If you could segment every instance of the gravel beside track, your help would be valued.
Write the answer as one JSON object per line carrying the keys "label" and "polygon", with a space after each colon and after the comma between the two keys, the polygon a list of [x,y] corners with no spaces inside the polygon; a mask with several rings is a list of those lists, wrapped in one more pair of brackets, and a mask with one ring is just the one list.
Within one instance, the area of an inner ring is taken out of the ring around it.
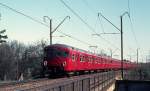
{"label": "gravel beside track", "polygon": [[[102,88],[103,86],[103,88],[110,84],[114,79],[114,72],[110,72],[112,71],[108,72],[103,72],[94,74],[90,74],[89,76],[89,74],[76,76],[60,78],[51,79],[45,78],[33,80],[31,80],[19,82],[6,83],[2,84],[0,82],[0,91],[52,91],[50,90],[55,91],[65,91],[62,89],[70,89],[68,90],[64,90],[67,91],[81,91],[77,89],[85,89],[84,91],[88,91],[87,89],[96,89],[97,87],[97,86]],[[72,90],[73,89],[75,90]]]}
{"label": "gravel beside track", "polygon": [[0,91],[18,91],[28,89],[35,88],[38,87],[36,88],[48,85],[62,81],[68,78],[51,79],[45,78],[42,79],[32,80],[25,81],[17,82],[6,83],[0,84]]}

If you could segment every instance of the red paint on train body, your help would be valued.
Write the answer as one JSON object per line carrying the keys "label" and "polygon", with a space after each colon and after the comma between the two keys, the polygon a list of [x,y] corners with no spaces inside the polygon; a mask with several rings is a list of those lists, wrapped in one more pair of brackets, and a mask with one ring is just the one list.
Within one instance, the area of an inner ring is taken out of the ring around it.
{"label": "red paint on train body", "polygon": [[[82,71],[99,70],[117,70],[121,69],[121,62],[120,60],[105,56],[98,55],[91,53],[87,51],[72,47],[67,45],[61,44],[55,44],[45,47],[44,52],[44,60],[43,62],[45,67],[47,67],[47,69],[52,71],[56,70],[60,70],[66,72],[75,72]],[[128,69],[135,68],[136,66],[136,64],[128,61],[123,61],[124,69]]]}

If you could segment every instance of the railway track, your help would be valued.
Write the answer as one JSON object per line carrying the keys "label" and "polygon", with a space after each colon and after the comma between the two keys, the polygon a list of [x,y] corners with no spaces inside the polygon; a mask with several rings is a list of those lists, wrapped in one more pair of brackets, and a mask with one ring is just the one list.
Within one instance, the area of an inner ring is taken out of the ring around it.
{"label": "railway track", "polygon": [[[112,82],[113,82],[114,78],[114,72],[103,72],[101,73],[92,74],[88,75],[90,74],[76,76],[68,77],[53,79],[43,78],[41,79],[31,80],[19,82],[5,83],[1,85],[0,83],[0,91],[81,91],[80,89],[82,89],[82,91],[92,91],[97,88],[100,89],[102,89],[108,85]],[[66,89],[68,90],[63,90]]]}
{"label": "railway track", "polygon": [[68,78],[63,78],[53,79],[44,78],[40,79],[32,80],[17,82],[13,82],[0,84],[0,91],[19,91],[29,89],[40,87],[48,85],[59,82],[59,81],[63,81],[63,80]]}
{"label": "railway track", "polygon": [[[34,88],[32,89],[36,88],[48,86],[52,84],[56,84],[65,81],[63,80],[68,80],[68,78],[60,78],[56,79],[41,78],[41,79],[32,80],[24,81],[19,81],[21,82],[17,81],[11,82],[0,83],[0,91],[22,91],[30,89]],[[71,80],[72,79],[76,79],[77,78],[75,75],[74,77],[70,77],[69,79]]]}

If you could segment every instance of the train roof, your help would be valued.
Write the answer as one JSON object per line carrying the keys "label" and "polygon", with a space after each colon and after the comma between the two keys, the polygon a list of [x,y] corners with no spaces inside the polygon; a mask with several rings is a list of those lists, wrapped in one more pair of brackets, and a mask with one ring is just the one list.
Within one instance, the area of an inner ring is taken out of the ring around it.
{"label": "train roof", "polygon": [[85,50],[74,47],[64,44],[52,44],[54,45],[49,45],[45,47],[49,47],[53,46],[66,48],[75,50],[86,53],[93,54],[93,53]]}
{"label": "train roof", "polygon": [[120,60],[118,59],[117,59],[106,56],[99,54],[95,54],[91,52],[81,49],[74,47],[64,44],[51,44],[53,45],[49,45],[45,47],[53,47],[51,46],[56,47],[54,46],[59,47],[61,47],[75,50],[85,53],[86,53],[97,56],[109,59],[110,58],[114,60]]}

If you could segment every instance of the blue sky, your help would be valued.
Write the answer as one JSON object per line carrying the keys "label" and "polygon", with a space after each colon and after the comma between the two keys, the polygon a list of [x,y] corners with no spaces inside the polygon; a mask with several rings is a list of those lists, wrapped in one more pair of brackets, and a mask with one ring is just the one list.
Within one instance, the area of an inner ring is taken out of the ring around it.
{"label": "blue sky", "polygon": [[[140,47],[140,61],[149,53],[150,49],[150,45],[149,41],[150,37],[149,35],[150,33],[149,29],[150,20],[149,15],[150,17],[149,7],[150,9],[150,0],[129,0],[129,9],[128,6],[128,0],[62,0],[70,7],[89,25],[93,28],[96,33],[103,33],[103,31],[108,32],[119,32],[116,29],[101,17],[100,18],[101,20],[99,21],[97,16],[98,12],[100,12],[113,23],[120,28],[120,16],[126,11],[130,12],[131,19],[133,26],[133,31],[129,17],[126,14],[123,18],[124,43],[124,57],[128,60],[131,55],[132,60],[136,60],[136,49]],[[67,8],[63,4],[60,0],[0,0],[0,4],[1,3],[5,4],[11,7],[42,22],[49,25],[49,21],[43,22],[43,16],[48,16],[53,19],[52,22],[52,28],[54,29],[66,16],[70,16],[71,18],[66,20],[58,29],[53,35],[53,43],[61,43],[66,44],[86,50],[94,51],[98,52],[102,51],[110,55],[110,50],[115,51],[113,55],[117,58],[120,58],[120,39],[120,35],[102,35],[103,39],[97,36],[91,36],[95,33],[90,29],[76,16]],[[7,33],[10,40],[17,40],[22,42],[26,44],[35,42],[35,41],[43,39],[49,41],[49,28],[44,26],[29,19],[6,8],[0,5],[0,12],[2,16],[0,22],[0,29],[7,29]],[[68,37],[56,37],[64,34],[59,33],[59,31],[74,37],[85,42],[98,47],[97,49],[89,48],[89,45],[80,42],[75,40]],[[137,42],[135,41],[134,34],[136,35]],[[116,48],[119,48],[117,51]],[[103,26],[103,30],[102,27],[100,27]]]}

